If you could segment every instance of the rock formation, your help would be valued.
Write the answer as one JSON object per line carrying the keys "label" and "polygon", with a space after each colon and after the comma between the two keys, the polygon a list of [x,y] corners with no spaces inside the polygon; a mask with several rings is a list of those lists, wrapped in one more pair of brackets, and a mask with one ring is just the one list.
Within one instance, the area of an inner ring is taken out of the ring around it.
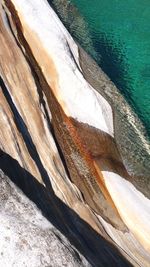
{"label": "rock formation", "polygon": [[[1,181],[2,185],[10,179],[25,193],[30,200],[34,202],[44,215],[54,226],[54,232],[60,231],[54,249],[61,247],[60,250],[66,247],[66,253],[61,256],[66,258],[65,265],[70,254],[70,258],[70,266],[139,266],[148,267],[150,260],[150,202],[148,198],[149,186],[145,186],[146,176],[142,177],[132,173],[128,168],[129,164],[125,164],[116,136],[114,110],[95,85],[92,86],[92,78],[85,69],[86,56],[74,41],[46,0],[3,0],[0,7],[0,88],[0,157]],[[21,222],[24,230],[24,223],[29,224],[29,232],[32,227],[32,221],[28,219],[32,202],[27,205],[27,219],[23,211],[17,212],[18,207],[24,205],[20,192],[15,191],[16,197],[14,208],[17,214],[15,218],[13,212],[8,214],[6,209],[1,210],[3,224],[7,223],[11,225],[11,231],[18,234],[18,226]],[[49,235],[52,231],[49,223],[41,217],[49,234],[46,236],[45,229],[35,229],[43,237],[41,242],[34,234],[30,236],[39,243],[54,242],[56,234],[51,239]],[[49,256],[53,252],[44,245],[47,253],[42,252],[43,258],[50,257],[51,264],[47,262],[41,263],[33,260],[32,266],[64,266],[60,258],[60,263],[53,261],[56,254]],[[112,86],[108,78],[102,75],[102,79],[108,88]],[[143,141],[142,146],[149,154],[149,145]],[[14,223],[16,217],[16,229],[12,229],[11,216]],[[39,210],[32,215],[38,222]],[[15,266],[23,266],[23,262],[18,263],[15,258]],[[66,240],[66,245],[61,245],[61,240]],[[10,191],[6,185],[3,192]],[[37,255],[33,247],[33,256]],[[4,266],[4,254],[1,259]],[[23,217],[20,223],[18,216]],[[68,239],[63,239],[62,234]],[[26,262],[26,267],[31,263]],[[40,250],[40,243],[37,248]]]}
{"label": "rock formation", "polygon": [[4,173],[0,171],[0,181],[1,185],[0,190],[0,200],[1,198],[0,207],[1,228],[0,243],[0,264],[7,267],[13,266],[17,267],[24,266],[28,266],[32,267],[39,266],[51,266],[60,267],[64,266],[73,267],[78,267],[82,266],[87,267],[91,266],[85,259],[57,229],[47,219],[43,217],[41,213],[34,204],[27,199],[21,192],[10,180]]}

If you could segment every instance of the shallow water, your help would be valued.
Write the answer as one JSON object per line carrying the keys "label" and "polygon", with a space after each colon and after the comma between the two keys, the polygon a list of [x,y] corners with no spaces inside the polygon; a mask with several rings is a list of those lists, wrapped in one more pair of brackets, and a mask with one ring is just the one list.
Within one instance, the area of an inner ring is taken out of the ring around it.
{"label": "shallow water", "polygon": [[[93,42],[93,49],[97,52],[95,58],[97,62],[108,75],[114,83],[115,83],[127,100],[132,106],[145,125],[150,137],[150,30],[149,26],[150,14],[150,4],[149,0],[104,0],[71,0],[77,6],[87,23],[90,36]],[[91,54],[95,54],[91,50]]]}

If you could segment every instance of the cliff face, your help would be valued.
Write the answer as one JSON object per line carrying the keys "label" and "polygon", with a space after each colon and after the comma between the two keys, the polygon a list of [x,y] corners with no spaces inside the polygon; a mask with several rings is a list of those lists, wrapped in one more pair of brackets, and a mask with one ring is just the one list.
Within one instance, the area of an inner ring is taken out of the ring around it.
{"label": "cliff face", "polygon": [[[112,108],[102,95],[93,88],[87,81],[83,70],[84,60],[79,55],[78,47],[53,10],[45,0],[32,1],[28,0],[1,1],[0,18],[0,72],[1,76],[0,105],[0,168],[38,207],[52,224],[64,234],[69,240],[87,259],[92,266],[130,266],[130,262],[135,266],[148,266],[150,259],[150,230],[149,226],[150,214],[150,201],[147,197],[147,187],[140,187],[139,179],[131,176],[124,164],[116,143],[113,112]],[[106,78],[105,82],[109,88],[109,82]]]}

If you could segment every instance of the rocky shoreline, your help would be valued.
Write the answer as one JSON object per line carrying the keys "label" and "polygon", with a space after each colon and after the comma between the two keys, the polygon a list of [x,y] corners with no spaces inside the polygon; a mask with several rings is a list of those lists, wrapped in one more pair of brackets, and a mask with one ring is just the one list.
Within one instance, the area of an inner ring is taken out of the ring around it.
{"label": "rocky shoreline", "polygon": [[[130,174],[136,177],[137,183],[135,181],[135,185],[149,198],[150,186],[150,145],[149,138],[145,132],[145,128],[142,123],[126,101],[114,84],[110,80],[108,77],[97,64],[96,62],[88,53],[92,52],[93,54],[94,49],[86,23],[82,17],[77,9],[70,1],[66,0],[53,0],[49,1],[69,31],[75,39],[78,45],[79,49],[79,58],[81,67],[85,78],[92,86],[96,90],[108,101],[111,106],[113,110],[115,134],[115,138],[119,151],[126,166]],[[98,55],[92,54],[95,59]]]}
{"label": "rocky shoreline", "polygon": [[[137,146],[132,145],[129,151],[129,141],[139,137],[133,124],[133,120],[126,120],[127,113],[131,119],[130,110],[114,86],[94,62],[75,42],[46,0],[14,0],[8,1],[1,2],[0,33],[1,41],[0,52],[1,56],[0,61],[1,82],[0,101],[0,168],[6,177],[7,175],[38,207],[46,218],[54,224],[84,256],[92,266],[130,266],[130,262],[134,266],[148,267],[150,258],[150,241],[148,237],[149,229],[149,201],[147,197],[149,191],[147,171],[143,174],[143,165],[148,163],[141,162],[141,157],[147,158],[148,143],[144,140],[136,153]],[[139,166],[134,167],[139,160]],[[138,172],[131,176],[135,171]]]}

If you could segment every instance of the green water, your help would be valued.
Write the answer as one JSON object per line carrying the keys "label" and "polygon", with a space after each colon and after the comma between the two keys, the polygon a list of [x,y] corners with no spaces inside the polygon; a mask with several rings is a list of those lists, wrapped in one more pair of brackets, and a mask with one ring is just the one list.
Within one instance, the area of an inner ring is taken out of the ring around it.
{"label": "green water", "polygon": [[117,86],[141,119],[145,126],[150,137],[150,27],[149,23],[150,19],[150,0],[75,0],[71,0],[77,7],[87,23],[90,36],[93,42],[93,49],[97,52],[96,61],[108,75]]}

